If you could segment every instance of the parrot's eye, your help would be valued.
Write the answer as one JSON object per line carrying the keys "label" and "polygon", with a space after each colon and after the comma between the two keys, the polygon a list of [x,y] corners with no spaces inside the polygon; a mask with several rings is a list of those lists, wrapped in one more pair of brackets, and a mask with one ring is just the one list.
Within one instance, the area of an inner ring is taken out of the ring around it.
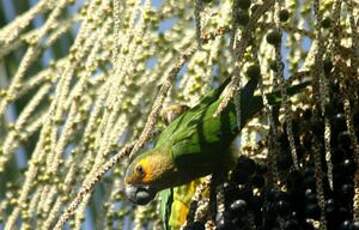
{"label": "parrot's eye", "polygon": [[145,171],[143,167],[141,165],[137,165],[135,169],[136,173],[140,176],[143,177],[145,175]]}

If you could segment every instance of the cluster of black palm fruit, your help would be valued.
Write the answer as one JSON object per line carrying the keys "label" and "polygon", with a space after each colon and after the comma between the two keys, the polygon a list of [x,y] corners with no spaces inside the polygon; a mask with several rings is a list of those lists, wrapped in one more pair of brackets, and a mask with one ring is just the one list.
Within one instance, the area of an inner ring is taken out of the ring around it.
{"label": "cluster of black palm fruit", "polygon": [[[281,185],[285,190],[279,189],[269,182],[268,175],[272,174],[272,169],[267,165],[245,157],[239,158],[236,168],[232,172],[228,181],[222,185],[224,191],[225,209],[224,213],[218,213],[216,219],[217,229],[278,229],[293,230],[300,229],[307,230],[314,229],[313,223],[320,221],[321,211],[317,198],[316,177],[316,171],[314,162],[313,137],[319,143],[321,158],[322,186],[324,191],[325,207],[324,214],[326,218],[328,230],[354,230],[359,229],[359,222],[353,222],[354,175],[356,168],[353,153],[353,147],[347,127],[340,93],[337,81],[333,82],[330,88],[330,103],[326,106],[324,116],[320,113],[310,109],[296,113],[293,120],[293,130],[298,158],[301,166],[299,171],[294,169],[285,124],[283,125],[278,138],[279,147],[276,156],[276,165],[278,169]],[[330,188],[327,172],[327,164],[325,159],[324,142],[324,117],[328,118],[331,128],[331,138],[330,142],[333,168],[333,189]],[[357,139],[359,135],[359,108],[353,108],[353,118]]]}

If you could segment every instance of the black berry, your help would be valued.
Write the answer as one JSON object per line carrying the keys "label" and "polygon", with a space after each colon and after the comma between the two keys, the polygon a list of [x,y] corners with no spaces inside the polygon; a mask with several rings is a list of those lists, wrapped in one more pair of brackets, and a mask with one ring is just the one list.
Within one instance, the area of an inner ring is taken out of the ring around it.
{"label": "black berry", "polygon": [[331,19],[328,17],[327,17],[323,19],[321,23],[321,26],[324,28],[329,28],[331,25]]}
{"label": "black berry", "polygon": [[268,43],[276,46],[277,45],[281,42],[281,32],[277,30],[273,30],[269,32],[266,37],[266,40]]}
{"label": "black berry", "polygon": [[280,10],[279,14],[279,18],[281,22],[286,22],[289,18],[290,14],[288,10],[287,9],[284,9]]}
{"label": "black berry", "polygon": [[247,208],[247,202],[244,200],[240,199],[235,201],[230,205],[230,209],[233,214],[238,215],[244,214]]}
{"label": "black berry", "polygon": [[248,11],[244,10],[239,10],[237,13],[237,18],[236,16],[237,22],[238,24],[244,26],[248,24],[249,20],[249,16]]}
{"label": "black berry", "polygon": [[261,75],[260,68],[258,65],[254,64],[254,65],[249,66],[246,73],[247,73],[247,76],[251,79],[256,79],[260,78]]}
{"label": "black berry", "polygon": [[237,0],[238,2],[238,4],[239,8],[247,10],[250,6],[251,5],[251,1],[249,0]]}

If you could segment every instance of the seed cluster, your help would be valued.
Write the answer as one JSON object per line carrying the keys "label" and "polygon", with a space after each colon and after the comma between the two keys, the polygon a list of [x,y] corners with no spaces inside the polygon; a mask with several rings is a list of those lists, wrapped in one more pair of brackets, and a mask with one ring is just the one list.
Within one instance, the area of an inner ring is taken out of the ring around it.
{"label": "seed cluster", "polygon": [[[358,167],[355,161],[354,147],[346,123],[343,104],[340,100],[338,82],[334,82],[330,87],[331,101],[327,108],[325,116],[329,118],[332,134],[330,141],[333,166],[333,188],[331,189],[326,171],[324,141],[324,123],[323,118],[316,118],[311,109],[301,110],[294,116],[293,129],[300,167],[299,171],[294,167],[287,135],[285,125],[279,130],[279,152],[276,159],[280,180],[273,184],[270,179],[273,175],[266,161],[260,160],[254,160],[245,156],[240,157],[236,166],[230,173],[227,181],[219,186],[219,190],[224,192],[224,212],[218,212],[215,220],[217,229],[266,229],[283,229],[287,230],[298,229],[313,229],[322,228],[321,215],[326,219],[326,229],[338,230],[336,229],[350,230],[359,229],[359,222],[353,219],[354,179],[355,173]],[[357,138],[359,134],[359,106],[354,114],[355,132]],[[204,229],[204,225],[199,222],[195,222],[186,229]],[[321,168],[317,168],[315,152],[319,150],[319,157]],[[322,175],[318,183],[318,169]],[[317,194],[319,190],[323,191],[322,195]],[[323,201],[324,209],[320,208]],[[318,185],[323,187],[318,189]],[[319,146],[317,150],[315,146]]]}

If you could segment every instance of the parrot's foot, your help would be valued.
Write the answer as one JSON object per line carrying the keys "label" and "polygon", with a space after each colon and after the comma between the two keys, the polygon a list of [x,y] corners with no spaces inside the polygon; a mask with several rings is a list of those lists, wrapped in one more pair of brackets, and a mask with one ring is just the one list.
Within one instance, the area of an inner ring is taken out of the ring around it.
{"label": "parrot's foot", "polygon": [[161,117],[165,124],[168,125],[174,120],[182,114],[189,109],[189,107],[185,105],[179,104],[173,104],[162,109],[161,113]]}

